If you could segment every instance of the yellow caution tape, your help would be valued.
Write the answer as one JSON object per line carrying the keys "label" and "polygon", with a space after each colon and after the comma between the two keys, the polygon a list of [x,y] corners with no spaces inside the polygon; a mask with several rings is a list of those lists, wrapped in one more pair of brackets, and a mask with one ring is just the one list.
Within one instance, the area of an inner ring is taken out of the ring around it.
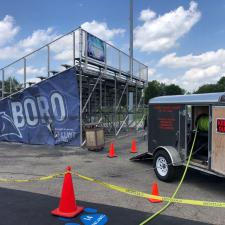
{"label": "yellow caution tape", "polygon": [[206,201],[187,199],[173,198],[167,197],[157,196],[142,192],[127,188],[107,183],[90,177],[84,176],[80,174],[76,173],[73,173],[76,175],[81,178],[85,180],[99,184],[107,188],[124,193],[138,197],[145,198],[150,198],[158,200],[162,200],[162,201],[175,203],[192,205],[199,206],[210,207],[225,208],[225,202],[216,202]]}
{"label": "yellow caution tape", "polygon": [[[214,207],[221,208],[225,208],[225,202],[217,202],[205,201],[188,199],[174,198],[159,196],[153,195],[139,191],[132,189],[123,187],[116,185],[111,184],[89,177],[82,175],[78,173],[72,173],[78,176],[80,178],[98,184],[107,188],[113,190],[124,193],[134,196],[144,198],[150,198],[158,200],[162,200],[162,201],[175,203],[193,205],[197,206]],[[27,179],[10,179],[0,178],[0,182],[17,182],[22,183],[40,181],[45,181],[53,179],[59,177],[63,176],[65,173],[58,173],[56,174],[50,175],[37,178]]]}
{"label": "yellow caution tape", "polygon": [[0,182],[17,183],[25,183],[29,182],[42,181],[47,181],[55,178],[60,177],[64,175],[64,173],[59,173],[51,175],[50,175],[37,178],[27,179],[10,179],[0,178]]}

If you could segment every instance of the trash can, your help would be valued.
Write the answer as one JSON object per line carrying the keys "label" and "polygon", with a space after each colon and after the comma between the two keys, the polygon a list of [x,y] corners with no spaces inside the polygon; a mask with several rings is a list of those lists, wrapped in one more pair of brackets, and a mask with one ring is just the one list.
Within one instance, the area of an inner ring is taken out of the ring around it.
{"label": "trash can", "polygon": [[88,149],[89,150],[96,151],[101,150],[103,149],[105,145],[104,130],[102,127],[99,127],[99,124],[91,123],[90,124],[86,124],[85,127],[86,145],[86,146]]}

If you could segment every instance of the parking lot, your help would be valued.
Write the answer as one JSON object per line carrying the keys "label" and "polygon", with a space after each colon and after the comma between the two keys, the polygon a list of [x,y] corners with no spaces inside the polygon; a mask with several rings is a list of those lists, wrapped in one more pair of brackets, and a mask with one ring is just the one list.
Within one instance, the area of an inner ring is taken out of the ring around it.
{"label": "parking lot", "polygon": [[[97,152],[93,152],[78,148],[62,147],[32,146],[17,144],[0,143],[0,178],[27,179],[57,173],[62,173],[67,165],[71,165],[74,170],[81,174],[95,178],[113,184],[134,189],[140,191],[151,193],[151,186],[153,181],[157,181],[159,186],[159,191],[162,196],[171,196],[179,182],[165,183],[158,181],[152,169],[152,161],[138,162],[132,162],[129,160],[133,155],[129,154],[132,137],[128,136],[114,141],[116,152],[119,157],[110,159],[106,157],[110,140],[103,151]],[[135,217],[140,223],[153,213],[160,209],[165,203],[152,204],[146,199],[135,197],[108,189],[97,184],[86,181],[74,176],[73,181],[75,185],[77,200],[82,201],[86,207],[96,207],[98,203],[100,208],[104,205],[118,207],[121,207],[121,213],[124,213],[122,208],[139,211],[139,215]],[[0,201],[4,210],[0,212],[1,217],[4,218],[5,224],[14,224],[12,219],[9,215],[17,213],[20,219],[20,210],[14,208],[10,209],[10,203],[15,206],[18,200],[13,198],[15,191],[26,191],[26,193],[30,193],[28,201],[36,202],[39,208],[43,208],[42,204],[47,204],[49,208],[46,208],[45,215],[51,217],[49,210],[57,207],[57,199],[60,195],[62,183],[62,178],[57,178],[52,180],[26,183],[0,183],[1,193],[6,193],[7,198]],[[211,201],[216,201],[225,202],[225,179],[220,178],[204,174],[190,169],[181,189],[178,193],[177,197]],[[166,221],[175,220],[174,224],[182,224],[186,221],[189,224],[194,224],[198,222],[209,224],[216,224],[220,225],[225,224],[225,211],[221,208],[200,207],[187,205],[174,204],[156,219],[159,221],[165,221],[165,215],[169,216]],[[147,143],[141,136],[137,140],[138,153],[147,151]],[[35,214],[28,202],[22,206],[28,209],[31,214],[27,213],[27,218],[35,216]],[[117,208],[117,213],[112,211],[112,215],[121,217]],[[42,203],[37,197],[41,195],[46,202]],[[108,216],[110,222],[110,209],[107,209]],[[127,210],[125,214],[128,218],[129,213]],[[184,222],[179,221],[179,219],[184,219]],[[56,199],[52,202],[50,198]],[[131,224],[125,223],[120,225]],[[134,214],[131,210],[130,214]]]}

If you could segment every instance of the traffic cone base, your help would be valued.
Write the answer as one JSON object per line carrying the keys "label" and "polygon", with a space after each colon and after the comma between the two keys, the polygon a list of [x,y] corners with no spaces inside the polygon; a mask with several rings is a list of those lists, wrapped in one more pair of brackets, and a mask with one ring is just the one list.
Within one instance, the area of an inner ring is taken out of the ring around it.
{"label": "traffic cone base", "polygon": [[84,207],[77,206],[76,210],[75,210],[72,212],[67,213],[65,212],[60,211],[59,207],[58,209],[57,207],[56,209],[51,211],[51,214],[56,216],[67,217],[65,218],[70,218],[74,217],[79,214],[83,211]]}
{"label": "traffic cone base", "polygon": [[137,151],[131,151],[132,155],[133,154],[137,153]]}
{"label": "traffic cone base", "polygon": [[108,154],[107,157],[112,158],[117,157],[117,155],[113,154],[115,155],[112,155]]}
{"label": "traffic cone base", "polygon": [[152,203],[161,203],[163,201],[161,200],[160,200],[149,198],[149,201]]}
{"label": "traffic cone base", "polygon": [[[158,185],[155,181],[152,185],[152,195],[157,196],[159,196]],[[152,203],[158,203],[162,202],[162,200],[150,198],[148,200]]]}

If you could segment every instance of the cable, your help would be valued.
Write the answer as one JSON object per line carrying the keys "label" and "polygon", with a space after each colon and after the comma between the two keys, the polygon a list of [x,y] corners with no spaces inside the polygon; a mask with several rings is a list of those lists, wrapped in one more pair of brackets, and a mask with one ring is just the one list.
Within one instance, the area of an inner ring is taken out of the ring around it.
{"label": "cable", "polygon": [[[198,128],[198,124],[197,126],[194,138],[191,149],[188,159],[184,172],[180,181],[176,189],[171,198],[171,199],[175,198],[175,197],[181,186],[186,175],[188,167],[190,163],[191,158],[195,143],[197,135]],[[139,224],[140,225],[144,225],[149,222],[155,218],[163,212],[170,206],[172,202],[170,200],[166,205],[150,217],[144,221]]]}

